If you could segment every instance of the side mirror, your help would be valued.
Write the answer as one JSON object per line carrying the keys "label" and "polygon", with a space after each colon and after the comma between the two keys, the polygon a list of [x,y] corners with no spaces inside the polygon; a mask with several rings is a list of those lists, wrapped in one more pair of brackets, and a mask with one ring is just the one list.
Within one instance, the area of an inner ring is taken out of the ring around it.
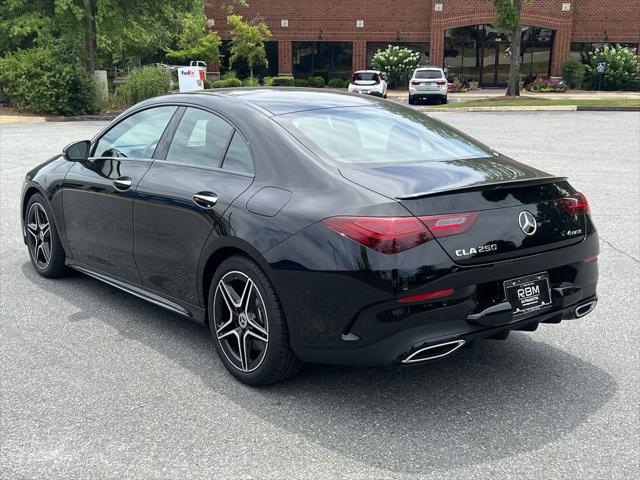
{"label": "side mirror", "polygon": [[66,160],[74,162],[81,162],[87,160],[89,156],[91,145],[90,140],[84,140],[67,145],[63,150],[63,156]]}

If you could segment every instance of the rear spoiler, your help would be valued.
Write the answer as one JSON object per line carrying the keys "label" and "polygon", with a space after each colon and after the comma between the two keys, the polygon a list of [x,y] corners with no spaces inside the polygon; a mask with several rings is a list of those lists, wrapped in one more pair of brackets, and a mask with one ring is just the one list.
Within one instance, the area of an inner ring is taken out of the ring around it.
{"label": "rear spoiler", "polygon": [[539,177],[531,179],[514,180],[510,181],[491,182],[478,184],[473,184],[461,187],[448,188],[400,196],[396,196],[395,199],[400,200],[408,200],[440,195],[455,192],[463,192],[481,189],[487,189],[496,190],[505,187],[516,187],[564,181],[568,180],[568,177],[552,176],[547,176],[545,177]]}

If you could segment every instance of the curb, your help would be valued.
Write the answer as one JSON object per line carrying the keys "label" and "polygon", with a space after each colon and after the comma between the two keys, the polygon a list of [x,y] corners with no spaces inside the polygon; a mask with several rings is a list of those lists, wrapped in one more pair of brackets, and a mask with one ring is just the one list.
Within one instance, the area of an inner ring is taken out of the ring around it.
{"label": "curb", "polygon": [[81,116],[61,117],[47,117],[45,121],[50,122],[61,122],[84,121],[110,121],[117,117],[121,112],[99,115],[85,115]]}

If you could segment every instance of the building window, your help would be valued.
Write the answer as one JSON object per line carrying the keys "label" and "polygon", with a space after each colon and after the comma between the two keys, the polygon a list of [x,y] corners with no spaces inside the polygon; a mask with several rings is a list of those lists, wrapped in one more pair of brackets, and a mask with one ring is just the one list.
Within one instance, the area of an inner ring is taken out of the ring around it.
{"label": "building window", "polygon": [[352,42],[298,41],[300,42],[292,42],[293,70],[294,76],[301,78],[315,76],[321,76],[327,81],[333,78],[341,78],[346,79],[350,78],[352,71],[352,56],[353,46]]}
{"label": "building window", "polygon": [[[261,65],[254,66],[254,76],[259,78],[265,76],[276,76],[278,73],[278,42],[274,41],[267,41],[265,44],[265,50],[267,55],[268,67]],[[235,70],[240,78],[245,78],[249,76],[249,69],[245,61],[240,60],[230,68],[229,62],[231,43],[229,40],[223,40],[220,50],[220,74],[223,75],[231,70]]]}
{"label": "building window", "polygon": [[[478,81],[481,85],[492,86],[507,85],[510,60],[510,43],[507,35],[500,33],[490,25],[473,25],[446,30],[444,52],[446,73],[450,79],[461,79],[465,81]],[[521,76],[526,80],[539,75],[549,75],[550,71],[553,40],[553,31],[545,28],[526,26],[524,28],[521,49]]]}
{"label": "building window", "polygon": [[366,64],[368,69],[372,68],[372,60],[375,53],[379,50],[385,50],[390,45],[408,48],[416,52],[420,53],[420,65],[425,66],[429,64],[429,42],[397,42],[367,42],[367,60]]}

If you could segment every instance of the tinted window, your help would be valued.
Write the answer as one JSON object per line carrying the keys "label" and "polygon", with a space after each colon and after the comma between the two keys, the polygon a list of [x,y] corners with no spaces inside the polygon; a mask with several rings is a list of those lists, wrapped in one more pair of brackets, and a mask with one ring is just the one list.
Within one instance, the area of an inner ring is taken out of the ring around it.
{"label": "tinted window", "polygon": [[211,113],[193,108],[187,108],[174,135],[165,160],[206,167],[219,167],[230,139],[233,129],[226,121]]}
{"label": "tinted window", "polygon": [[222,168],[234,171],[248,173],[253,173],[253,164],[247,144],[241,135],[236,132],[233,137],[225,157]]}
{"label": "tinted window", "polygon": [[441,71],[437,70],[419,70],[415,72],[415,78],[428,79],[432,79],[443,78],[443,74]]}
{"label": "tinted window", "polygon": [[282,115],[276,118],[289,130],[312,150],[319,150],[333,160],[346,163],[396,163],[418,161],[444,161],[488,157],[493,154],[484,147],[457,131],[420,113],[401,107],[390,105],[382,107],[359,107],[320,109]]}
{"label": "tinted window", "polygon": [[130,116],[108,131],[98,142],[94,151],[94,157],[119,157],[142,158],[151,158],[158,142],[177,107],[173,106],[165,106],[148,109]]}
{"label": "tinted window", "polygon": [[375,73],[357,73],[353,75],[353,81],[377,81],[379,76]]}

